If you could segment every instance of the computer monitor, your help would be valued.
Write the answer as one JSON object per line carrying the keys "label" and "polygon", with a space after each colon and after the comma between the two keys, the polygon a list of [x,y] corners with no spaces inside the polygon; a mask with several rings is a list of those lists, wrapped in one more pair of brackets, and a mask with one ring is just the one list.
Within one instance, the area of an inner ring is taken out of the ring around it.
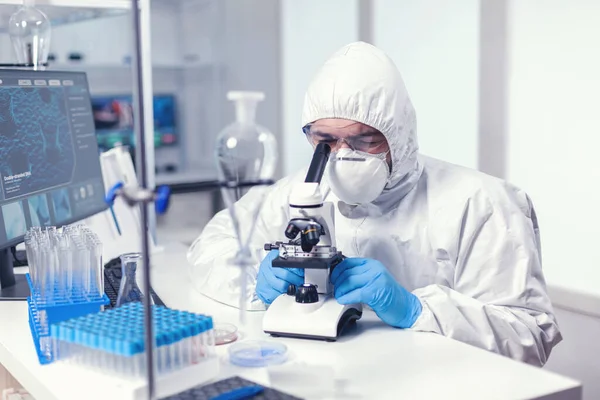
{"label": "computer monitor", "polygon": [[[135,147],[135,139],[133,121],[134,117],[132,99],[131,95],[92,96],[92,106],[98,144],[101,150],[105,151],[119,145]],[[155,95],[153,99],[154,121],[154,147],[158,148],[177,144],[175,96],[171,95]]]}
{"label": "computer monitor", "polygon": [[76,222],[108,208],[104,200],[105,190],[102,177],[88,85],[85,73],[75,72],[53,72],[0,69],[0,299],[22,299],[28,296],[29,291],[23,276],[14,274],[12,247],[23,241],[27,229],[34,226],[61,226]]}

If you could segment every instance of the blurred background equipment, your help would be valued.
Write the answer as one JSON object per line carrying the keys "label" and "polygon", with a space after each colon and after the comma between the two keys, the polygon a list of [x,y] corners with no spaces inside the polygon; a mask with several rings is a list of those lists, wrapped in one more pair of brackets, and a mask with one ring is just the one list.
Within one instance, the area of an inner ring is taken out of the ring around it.
{"label": "blurred background equipment", "polygon": [[[103,151],[121,145],[130,147],[133,154],[135,144],[133,120],[134,114],[131,96],[126,95],[118,96],[92,96],[92,107],[96,132],[99,148]],[[154,124],[154,147],[158,148],[177,144],[177,120],[174,95],[153,95]]]}

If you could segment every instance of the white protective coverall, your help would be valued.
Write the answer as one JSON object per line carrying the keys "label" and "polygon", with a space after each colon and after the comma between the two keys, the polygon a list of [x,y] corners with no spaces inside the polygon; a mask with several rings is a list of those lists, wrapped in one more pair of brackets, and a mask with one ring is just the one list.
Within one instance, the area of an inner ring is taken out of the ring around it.
{"label": "white protective coverall", "polygon": [[[326,199],[336,204],[335,233],[338,248],[345,256],[377,259],[385,265],[400,284],[419,298],[423,307],[422,313],[410,330],[433,332],[535,365],[544,365],[553,346],[562,340],[546,290],[542,272],[539,231],[534,208],[526,193],[500,179],[418,154],[415,113],[397,67],[381,50],[360,41],[343,47],[326,62],[312,82],[306,94],[302,120],[303,125],[323,118],[341,118],[360,122],[375,128],[384,134],[391,149],[392,169],[388,184],[372,204],[353,206],[343,203],[330,190]],[[228,212],[224,209],[210,221],[188,252],[193,278],[200,292],[217,301],[234,306],[239,304],[239,269],[228,262],[238,248]],[[249,223],[249,210],[262,204],[255,232],[251,242],[257,257],[256,268],[250,271],[248,308],[257,310],[266,308],[253,292],[260,261],[266,255],[263,244],[285,239],[284,232],[289,218],[288,197],[293,184],[304,180],[306,168],[268,188],[254,188],[236,203],[236,212],[242,223]],[[322,185],[327,191],[326,173]]]}

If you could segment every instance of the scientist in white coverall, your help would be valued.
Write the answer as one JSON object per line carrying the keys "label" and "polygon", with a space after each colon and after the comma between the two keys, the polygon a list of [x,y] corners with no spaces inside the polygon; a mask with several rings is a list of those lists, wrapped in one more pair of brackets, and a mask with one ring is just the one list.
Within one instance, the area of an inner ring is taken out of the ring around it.
{"label": "scientist in white coverall", "polygon": [[[534,365],[543,365],[561,336],[546,289],[541,264],[539,231],[534,209],[526,193],[500,179],[418,154],[416,115],[398,69],[385,53],[373,46],[360,42],[345,46],[326,61],[308,88],[302,115],[302,128],[311,146],[325,141],[334,149],[322,183],[327,199],[336,205],[335,230],[337,246],[348,258],[336,267],[331,277],[339,303],[362,303],[372,308],[382,321],[394,327],[436,333]],[[277,254],[262,251],[265,243],[281,240],[288,222],[288,197],[294,184],[304,180],[306,168],[266,189],[255,188],[235,204],[241,223],[250,223],[249,210],[258,206],[259,192],[267,190],[251,245],[258,256],[256,268],[250,270],[249,309],[264,309],[291,284],[303,284],[302,271],[271,267],[271,261]],[[228,211],[221,211],[210,221],[188,252],[197,287],[203,294],[220,302],[235,306],[239,304],[239,269],[227,263],[238,249]]]}

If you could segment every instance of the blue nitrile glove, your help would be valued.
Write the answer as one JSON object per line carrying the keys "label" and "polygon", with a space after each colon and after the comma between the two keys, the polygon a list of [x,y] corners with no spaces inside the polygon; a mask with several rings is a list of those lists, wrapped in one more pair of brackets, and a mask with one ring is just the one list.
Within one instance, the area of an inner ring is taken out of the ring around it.
{"label": "blue nitrile glove", "polygon": [[347,258],[334,268],[331,275],[331,281],[335,287],[335,296],[340,304],[353,304],[360,303],[365,304],[372,308],[379,317],[386,323],[392,326],[402,328],[410,328],[421,314],[422,306],[418,298],[398,284],[384,265],[378,261],[372,259],[356,258]]}
{"label": "blue nitrile glove", "polygon": [[304,284],[304,270],[295,268],[274,268],[271,263],[279,254],[278,250],[271,250],[261,263],[257,277],[256,294],[265,304],[269,305],[280,295],[287,292],[287,288],[291,284],[298,286]]}

